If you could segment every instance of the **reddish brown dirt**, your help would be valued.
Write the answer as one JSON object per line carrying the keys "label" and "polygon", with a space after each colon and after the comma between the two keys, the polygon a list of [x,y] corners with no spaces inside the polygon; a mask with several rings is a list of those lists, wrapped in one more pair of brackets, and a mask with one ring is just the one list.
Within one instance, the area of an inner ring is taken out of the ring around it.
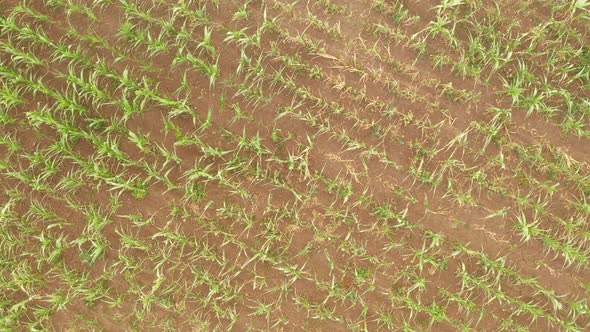
{"label": "reddish brown dirt", "polygon": [[[127,0],[91,10],[97,19],[94,23],[83,13],[31,2],[28,7],[52,20],[44,23],[26,13],[16,14],[18,27],[29,26],[44,32],[53,43],[78,48],[91,60],[87,68],[78,62],[56,61],[54,47],[18,40],[16,31],[5,31],[0,36],[44,60],[42,65],[29,68],[1,50],[2,66],[44,83],[48,88],[66,94],[73,88],[60,74],[94,70],[98,58],[113,72],[150,85],[162,97],[187,101],[193,114],[172,115],[173,110],[150,100],[125,121],[117,100],[132,100],[141,93],[134,88],[124,92],[113,77],[101,77],[97,85],[111,94],[107,103],[97,107],[90,98],[79,98],[88,115],[72,115],[57,109],[52,96],[23,92],[24,103],[6,111],[16,122],[2,125],[0,135],[13,137],[23,148],[10,155],[7,143],[0,146],[4,162],[0,168],[1,203],[10,213],[2,223],[2,267],[1,314],[17,313],[3,328],[21,330],[33,327],[55,330],[101,329],[110,331],[267,330],[341,331],[350,330],[399,330],[406,322],[413,330],[456,331],[462,326],[481,331],[498,331],[505,322],[509,331],[525,325],[531,332],[560,330],[557,320],[568,321],[583,331],[590,321],[587,313],[573,320],[568,311],[574,301],[587,302],[588,263],[570,266],[536,236],[524,244],[514,226],[521,210],[532,219],[534,202],[548,202],[538,224],[557,239],[572,236],[556,221],[583,215],[575,212],[570,200],[588,197],[569,174],[557,174],[548,167],[557,148],[568,156],[567,169],[588,175],[588,139],[560,133],[559,121],[514,108],[497,141],[487,144],[486,137],[472,127],[490,122],[489,107],[512,109],[510,99],[499,95],[503,83],[496,75],[487,85],[475,78],[459,78],[447,64],[441,68],[433,65],[432,54],[445,54],[455,60],[459,54],[439,38],[429,38],[424,56],[411,47],[363,29],[371,23],[383,23],[410,36],[423,30],[436,17],[435,2],[383,1],[388,6],[399,4],[418,19],[400,26],[368,3],[340,1],[303,2],[250,1],[247,19],[235,19],[241,4],[233,0],[215,7],[212,1],[186,1],[195,17],[177,17],[167,28],[160,25],[173,13],[171,1],[144,2]],[[171,36],[185,24],[192,38],[183,49],[198,55],[205,25],[196,18],[197,9],[206,7],[220,74],[213,85],[202,71],[185,63],[171,66],[180,49]],[[58,119],[91,134],[70,141],[70,154],[52,152],[63,137],[58,126],[45,124],[34,130],[29,112],[45,106]],[[135,48],[118,32],[125,21],[155,37],[161,33],[170,47],[153,57],[143,42]],[[263,31],[260,45],[243,48],[251,64],[240,63],[242,52],[237,43],[224,41],[232,31],[244,30],[249,36],[262,26],[265,17],[278,19],[273,30]],[[147,191],[139,197],[91,174],[95,164],[121,179],[146,179]],[[39,188],[19,174],[42,174],[44,166],[30,161],[36,151],[56,157],[57,172],[41,180]],[[508,270],[495,280],[479,259],[457,251],[458,245],[505,261]],[[463,270],[501,290],[506,297],[502,301],[490,300],[484,289],[462,284],[459,275]],[[514,146],[540,148],[547,165],[538,165],[515,151]],[[63,251],[50,261],[47,253],[57,242],[40,249],[40,237],[65,238]],[[445,83],[479,97],[463,101],[452,100],[440,90]],[[153,5],[150,22],[137,15],[126,18],[122,3],[135,4],[140,9]],[[442,289],[457,294],[484,313],[467,312],[442,294]],[[534,303],[548,314],[534,321],[530,312],[518,311],[520,303]],[[266,101],[255,103],[239,84],[257,85]],[[553,310],[549,299],[540,289],[549,289],[562,299],[565,308]],[[447,150],[448,143],[469,129],[467,146]],[[81,180],[80,187],[67,193],[60,184],[72,174]],[[52,228],[53,219],[34,214],[39,204],[66,224]],[[103,37],[105,45],[67,34],[73,26],[80,33]],[[95,241],[105,241],[105,251],[94,261],[87,260]],[[137,146],[130,133],[148,136],[148,147]],[[19,1],[5,1],[2,17],[7,18]],[[116,140],[120,153],[99,145],[101,140]],[[69,297],[62,307],[51,307],[57,295]],[[36,281],[25,287],[13,270]],[[441,174],[437,180],[420,181],[418,169],[422,175]],[[96,214],[105,218],[97,231],[91,225]],[[99,130],[89,126],[89,118],[105,121]],[[185,197],[195,188],[205,193],[199,199]],[[462,45],[468,45],[467,30],[456,35]],[[430,245],[432,233],[441,235],[440,245]],[[485,182],[475,183],[478,169],[487,177]],[[313,66],[321,71],[321,78],[308,75]],[[423,291],[412,286],[422,279],[427,283]],[[437,306],[446,307],[443,319],[436,315]],[[547,18],[547,8],[540,6],[534,11]],[[299,66],[278,54],[298,57]],[[518,31],[528,31],[533,23],[525,21]],[[540,185],[559,185],[553,194]],[[485,217],[504,208],[506,216]],[[278,72],[292,85],[277,83]],[[12,85],[3,73],[0,87]],[[454,159],[459,166],[440,171]],[[422,263],[417,253],[422,249],[428,263]],[[397,216],[383,217],[384,206]],[[256,151],[256,136],[265,152]],[[504,166],[489,161],[502,157]],[[528,196],[530,206],[518,202]],[[180,90],[186,74],[187,89]],[[590,248],[584,240],[579,250]]]}

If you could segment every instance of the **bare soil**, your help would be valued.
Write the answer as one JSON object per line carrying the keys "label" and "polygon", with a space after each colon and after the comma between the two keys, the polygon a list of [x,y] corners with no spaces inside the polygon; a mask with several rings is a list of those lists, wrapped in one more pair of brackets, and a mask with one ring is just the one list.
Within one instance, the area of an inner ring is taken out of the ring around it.
{"label": "bare soil", "polygon": [[[97,108],[88,97],[80,99],[88,114],[81,116],[55,112],[55,117],[115,143],[128,164],[123,164],[87,137],[69,142],[73,158],[56,157],[58,169],[37,188],[13,175],[13,169],[36,175],[43,169],[24,156],[49,150],[64,137],[49,124],[32,129],[26,112],[55,104],[47,95],[23,93],[23,103],[7,111],[16,123],[1,125],[0,134],[13,136],[23,149],[12,155],[3,143],[0,154],[9,166],[0,168],[0,204],[6,207],[17,191],[23,196],[9,210],[19,222],[2,222],[2,280],[13,281],[26,270],[43,283],[0,290],[1,315],[20,302],[27,302],[23,313],[5,325],[15,330],[27,330],[34,321],[54,331],[95,329],[107,331],[278,330],[298,331],[401,330],[406,322],[413,330],[456,331],[460,324],[478,331],[498,331],[510,319],[509,331],[525,325],[530,331],[553,331],[562,329],[554,322],[517,309],[517,303],[535,303],[552,317],[570,321],[567,304],[588,299],[589,265],[569,266],[563,256],[551,251],[536,237],[525,243],[514,226],[521,210],[530,219],[536,213],[514,197],[527,197],[530,204],[546,202],[539,226],[560,239],[568,236],[558,221],[579,215],[570,202],[588,197],[566,174],[555,174],[510,148],[516,145],[539,150],[547,161],[554,161],[556,150],[570,157],[567,164],[588,175],[589,140],[562,133],[557,118],[548,119],[513,107],[509,98],[501,95],[502,81],[496,78],[486,84],[477,79],[460,77],[447,65],[439,67],[409,46],[371,33],[363,27],[373,23],[389,24],[411,37],[435,18],[437,1],[384,1],[388,4],[401,3],[417,21],[397,26],[387,14],[376,11],[369,2],[330,1],[332,8],[313,2],[253,1],[248,4],[248,18],[234,18],[243,2],[225,0],[216,8],[211,1],[191,1],[191,11],[206,7],[220,75],[212,86],[204,73],[186,63],[172,66],[179,49],[156,20],[149,23],[137,16],[128,18],[118,0],[94,11],[94,23],[80,11],[69,15],[65,8],[30,1],[29,7],[50,18],[49,24],[19,13],[16,23],[42,30],[53,43],[79,49],[94,62],[101,61],[120,76],[126,71],[135,82],[154,82],[159,95],[181,100],[185,93],[193,114],[171,115],[170,109],[151,101],[123,122],[123,110],[113,102]],[[1,42],[13,41],[45,62],[29,69],[1,50],[2,66],[41,80],[48,88],[65,93],[73,92],[62,75],[70,70],[91,73],[78,63],[55,61],[51,47],[18,42],[13,32],[3,32]],[[483,281],[490,270],[478,259],[457,251],[457,245],[500,259],[523,279],[534,279],[536,287],[518,282],[506,272],[494,284],[512,301],[489,301],[484,289],[464,286],[459,275],[464,270]],[[84,161],[126,178],[149,179],[143,198],[113,188],[103,180],[82,175],[80,188],[67,194],[58,188],[68,176],[81,172]],[[466,147],[447,149],[449,143],[477,123],[489,123],[491,106],[513,110],[498,142],[486,143],[486,136],[470,129]],[[266,76],[256,77],[255,71],[239,70],[242,53],[237,43],[224,41],[231,31],[244,30],[249,36],[264,24],[264,18],[277,18],[277,28],[263,32],[260,45],[244,48],[253,68],[258,62]],[[152,57],[144,43],[133,49],[119,31],[125,21],[156,38],[161,32],[172,47]],[[107,220],[97,232],[107,245],[102,256],[92,263],[84,255],[93,248],[90,231],[89,209]],[[205,27],[197,18],[176,18],[169,30],[179,31],[184,22],[193,38],[185,49],[198,54]],[[65,238],[64,250],[53,261],[43,260],[52,246],[40,248],[40,236]],[[153,1],[152,18],[167,20],[172,14],[173,1]],[[444,40],[433,38],[425,45],[432,54],[458,55]],[[51,220],[31,217],[35,205],[41,205],[66,224],[50,228]],[[444,290],[461,294],[479,309],[469,312],[442,295]],[[97,82],[115,100],[131,100],[107,77]],[[445,84],[479,97],[465,101],[453,100],[440,91]],[[563,299],[564,308],[557,311],[537,287],[544,287]],[[242,83],[256,85],[267,102],[258,102],[239,88]],[[376,210],[384,205],[412,226],[402,227],[395,218],[381,218]],[[106,45],[67,35],[72,27],[82,34],[100,36]],[[72,297],[63,307],[52,308],[48,299],[55,294]],[[150,146],[142,150],[130,137],[131,132],[149,137]],[[241,136],[259,141],[269,154],[245,146]],[[417,169],[426,174],[443,174],[435,181],[421,181],[412,175]],[[20,1],[1,1],[4,19]],[[184,198],[191,185],[205,193],[200,199]],[[590,319],[586,313],[572,323],[584,331]],[[142,164],[158,170],[170,183],[155,179]],[[292,81],[292,88],[273,81],[274,72]],[[331,33],[311,23],[315,20],[339,27]],[[444,307],[447,320],[433,320],[437,306]],[[456,34],[463,46],[469,42],[469,30]],[[421,264],[416,253],[424,248],[430,263]],[[277,54],[298,58],[304,66],[295,66]],[[99,130],[91,128],[88,118],[105,121]],[[530,15],[548,15],[546,8],[539,4]],[[443,236],[440,244],[431,246],[432,233]],[[316,67],[322,77],[311,77],[306,70]],[[426,285],[423,290],[411,288],[422,278]],[[190,175],[206,168],[211,177]],[[533,29],[533,22],[523,22],[519,30]],[[215,156],[203,146],[227,152]],[[552,194],[538,184],[556,185]],[[48,317],[40,317],[38,308],[48,308]],[[176,159],[168,161],[164,151],[174,152]],[[476,182],[479,170],[485,174],[485,182]],[[141,8],[148,8],[144,2],[127,0]],[[269,312],[260,313],[261,304],[269,304]],[[498,209],[508,213],[487,218]],[[197,141],[180,142],[187,137],[199,137]],[[580,250],[588,252],[588,243],[582,242]],[[403,294],[415,302],[403,303]],[[501,157],[504,164],[489,162]],[[507,20],[521,18],[507,13]],[[585,221],[579,232],[588,231]],[[209,120],[208,129],[199,130]]]}

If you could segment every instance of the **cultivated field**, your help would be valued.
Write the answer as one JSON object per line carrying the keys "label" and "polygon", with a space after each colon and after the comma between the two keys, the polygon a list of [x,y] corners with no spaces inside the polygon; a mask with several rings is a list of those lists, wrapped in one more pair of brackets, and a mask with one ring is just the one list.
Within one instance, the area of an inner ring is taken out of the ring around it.
{"label": "cultivated field", "polygon": [[585,331],[590,328],[590,0],[1,0],[0,1],[0,331]]}

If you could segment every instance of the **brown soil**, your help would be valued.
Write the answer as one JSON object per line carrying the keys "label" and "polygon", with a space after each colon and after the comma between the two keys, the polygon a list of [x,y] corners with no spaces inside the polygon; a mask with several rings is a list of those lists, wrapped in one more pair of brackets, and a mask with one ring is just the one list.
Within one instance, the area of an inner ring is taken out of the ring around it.
{"label": "brown soil", "polygon": [[[409,42],[370,32],[369,25],[378,23],[410,36],[421,33],[436,16],[437,1],[302,1],[292,4],[277,0],[248,2],[247,17],[239,18],[243,1],[185,1],[189,12],[175,11],[173,1],[117,1],[91,9],[90,2],[72,1],[80,6],[69,15],[67,7],[26,1],[33,11],[48,18],[47,22],[13,9],[22,1],[0,2],[4,22],[13,12],[15,25],[46,34],[51,44],[32,41],[6,26],[0,39],[43,60],[41,65],[28,65],[6,50],[1,50],[0,88],[17,88],[22,103],[0,110],[15,121],[0,122],[0,189],[1,270],[0,327],[11,331],[32,329],[128,331],[259,330],[319,331],[382,330],[455,331],[461,329],[482,331],[517,330],[546,331],[565,330],[563,322],[582,332],[590,323],[590,314],[574,307],[587,305],[588,270],[588,212],[580,212],[572,202],[586,202],[589,194],[588,138],[561,132],[561,114],[550,119],[512,106],[499,77],[515,70],[512,63],[486,83],[476,77],[459,77],[450,65],[436,66],[433,55],[446,55],[455,61],[469,42],[469,24],[456,34],[459,46],[452,48],[441,38],[429,37],[423,56]],[[84,85],[64,78],[69,73],[98,73],[97,86],[109,95],[102,104],[83,92]],[[76,96],[85,113],[61,109],[55,96],[25,89],[27,78],[65,96]],[[492,138],[476,128],[492,122],[492,107],[511,110],[511,117]],[[197,64],[177,63],[177,55],[190,52],[206,64],[216,63],[220,73],[214,83]],[[524,242],[515,226],[521,217],[536,218],[543,232]],[[190,104],[189,111],[179,112],[153,98],[141,104],[144,83],[156,96]],[[275,25],[262,31],[259,44],[242,47],[227,37],[242,29],[241,38],[254,35],[266,21]],[[549,238],[562,248],[571,240],[583,257],[571,264],[561,252],[543,242]],[[56,58],[59,44],[81,52],[90,62]],[[413,20],[400,24],[391,13],[374,5],[381,2],[386,9],[404,8]],[[587,85],[554,83],[587,97]],[[36,110],[48,113],[55,119],[34,127]],[[137,35],[137,46],[120,33],[126,22]],[[165,47],[153,55],[148,47],[160,35]],[[476,96],[456,100],[444,86]],[[539,4],[529,8],[542,17],[551,17],[547,7]],[[211,31],[212,54],[200,45],[207,31]],[[191,38],[180,48],[176,36],[185,28]],[[568,232],[562,221],[581,220],[576,230]],[[131,4],[152,18],[126,11],[123,4]],[[518,32],[533,30],[535,22],[523,20]],[[502,265],[501,273],[492,271],[485,258]],[[125,114],[123,104],[136,104],[138,112]],[[536,71],[543,71],[541,60],[527,59]],[[114,76],[128,75],[128,87],[121,86]],[[116,187],[128,179],[140,190]],[[463,271],[481,283],[462,283]],[[467,133],[467,145],[454,144],[461,133]],[[206,9],[208,23],[198,18],[199,9]],[[523,18],[517,12],[504,16],[508,21]],[[555,309],[550,296],[560,299],[562,306]],[[9,69],[26,79],[10,79]],[[22,147],[11,152],[10,139]],[[473,19],[484,19],[484,8]],[[133,137],[145,136],[144,146]],[[47,172],[53,160],[56,171]]]}

